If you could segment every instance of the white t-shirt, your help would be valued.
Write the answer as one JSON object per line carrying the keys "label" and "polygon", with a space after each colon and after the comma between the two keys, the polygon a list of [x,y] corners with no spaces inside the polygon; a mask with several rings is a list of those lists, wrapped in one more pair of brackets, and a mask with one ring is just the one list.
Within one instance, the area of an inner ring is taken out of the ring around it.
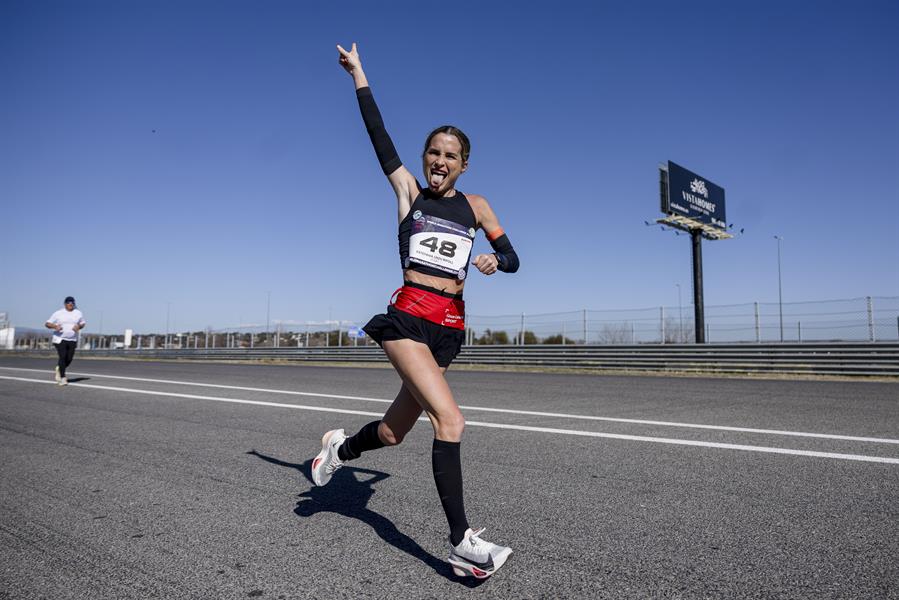
{"label": "white t-shirt", "polygon": [[54,332],[52,342],[56,344],[63,340],[72,341],[77,341],[78,333],[73,329],[76,324],[83,326],[85,323],[82,312],[76,308],[71,311],[69,311],[64,308],[55,311],[47,321],[53,324],[58,324],[62,326],[62,330]]}

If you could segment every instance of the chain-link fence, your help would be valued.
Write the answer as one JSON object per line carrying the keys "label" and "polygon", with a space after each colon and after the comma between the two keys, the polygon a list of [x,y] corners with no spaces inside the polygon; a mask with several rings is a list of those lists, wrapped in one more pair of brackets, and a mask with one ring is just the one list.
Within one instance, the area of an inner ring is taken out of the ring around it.
{"label": "chain-link fence", "polygon": [[[721,343],[741,342],[750,343],[854,341],[860,342],[899,341],[899,296],[786,303],[752,303],[705,306],[706,341]],[[467,314],[466,343],[470,345],[505,344],[646,344],[694,342],[695,334],[692,304],[616,310],[583,310],[552,313],[492,315]],[[362,333],[360,322],[342,320],[321,322],[275,321],[271,326],[249,325],[173,333],[150,332],[113,335],[83,333],[79,345],[84,349],[108,349],[121,348],[144,349],[328,347],[371,346],[375,343]],[[8,327],[0,331],[0,339],[6,348],[27,349],[49,348],[51,332],[45,329]]]}
{"label": "chain-link fence", "polygon": [[[228,349],[253,348],[316,347],[340,347],[374,345],[373,341],[365,335],[357,323],[350,321],[309,322],[305,323],[275,321],[268,327],[261,325],[244,325],[226,328],[187,332],[164,334],[151,333],[134,335],[128,347],[136,349],[157,349],[224,348]],[[86,347],[103,348],[111,347],[105,336],[99,336],[95,339],[88,335],[85,341]],[[117,336],[116,341],[124,345],[123,336]]]}
{"label": "chain-link fence", "polygon": [[[371,339],[364,335],[359,325],[351,321],[339,321],[296,323],[283,323],[275,321],[269,329],[262,325],[244,325],[227,328],[170,333],[96,334],[85,332],[79,337],[79,348],[84,349],[167,349],[222,348],[338,347],[376,345]],[[7,337],[11,341],[3,348],[14,349],[47,349],[51,347],[52,332],[46,329],[24,328],[10,328],[11,332]]]}
{"label": "chain-link fence", "polygon": [[[707,342],[746,342],[750,343],[852,341],[894,341],[899,339],[899,297],[866,297],[825,301],[782,303],[753,303],[705,306],[705,332]],[[584,310],[555,313],[490,315],[467,315],[468,344],[614,344],[691,343],[695,341],[694,309],[692,305],[618,310]]]}

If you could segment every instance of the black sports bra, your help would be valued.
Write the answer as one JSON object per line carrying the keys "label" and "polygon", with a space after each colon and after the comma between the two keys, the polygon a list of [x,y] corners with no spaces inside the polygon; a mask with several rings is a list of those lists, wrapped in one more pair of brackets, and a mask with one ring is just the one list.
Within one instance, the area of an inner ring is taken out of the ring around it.
{"label": "black sports bra", "polygon": [[453,197],[435,197],[424,189],[415,199],[408,214],[399,225],[398,237],[400,258],[403,269],[409,269],[428,275],[449,279],[464,280],[467,275],[477,224],[477,219],[465,195],[457,191]]}

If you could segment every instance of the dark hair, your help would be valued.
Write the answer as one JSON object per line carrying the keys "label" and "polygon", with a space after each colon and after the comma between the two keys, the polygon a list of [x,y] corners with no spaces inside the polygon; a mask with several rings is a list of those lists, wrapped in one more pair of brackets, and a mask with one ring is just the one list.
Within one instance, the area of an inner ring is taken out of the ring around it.
{"label": "dark hair", "polygon": [[471,146],[469,139],[460,129],[450,125],[444,125],[433,130],[426,139],[424,147],[424,152],[427,152],[430,142],[435,135],[442,133],[454,136],[458,139],[462,147],[462,158],[463,162],[467,162],[469,158]]}

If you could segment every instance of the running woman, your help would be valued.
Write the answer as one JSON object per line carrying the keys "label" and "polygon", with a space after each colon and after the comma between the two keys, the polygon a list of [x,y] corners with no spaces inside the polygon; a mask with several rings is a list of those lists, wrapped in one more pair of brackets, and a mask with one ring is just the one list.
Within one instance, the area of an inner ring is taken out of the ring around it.
{"label": "running woman", "polygon": [[44,326],[54,331],[52,341],[58,353],[58,362],[55,368],[55,378],[59,386],[67,385],[66,369],[72,362],[77,344],[78,332],[84,328],[86,324],[82,313],[76,306],[74,297],[69,296],[64,299],[64,308],[54,312],[46,322]]}
{"label": "running woman", "polygon": [[[461,349],[465,337],[463,287],[471,265],[487,276],[499,271],[516,272],[519,260],[491,207],[483,197],[455,190],[456,181],[468,166],[470,142],[463,132],[452,126],[437,127],[426,139],[422,157],[425,188],[402,164],[383,123],[354,43],[350,52],[338,45],[339,64],[352,76],[362,117],[383,171],[392,186],[398,202],[399,250],[405,285],[394,293],[386,313],[374,316],[363,329],[381,346],[404,383],[382,419],[368,424],[350,438],[341,428],[324,433],[321,451],[312,463],[312,477],[315,485],[326,485],[335,471],[347,461],[358,458],[363,452],[401,443],[424,410],[433,426],[432,468],[437,489],[449,526],[450,562],[457,576],[489,577],[506,562],[513,550],[480,539],[483,531],[470,529],[464,509],[460,445],[465,421],[443,374]],[[470,257],[476,229],[483,229],[495,252]]]}

